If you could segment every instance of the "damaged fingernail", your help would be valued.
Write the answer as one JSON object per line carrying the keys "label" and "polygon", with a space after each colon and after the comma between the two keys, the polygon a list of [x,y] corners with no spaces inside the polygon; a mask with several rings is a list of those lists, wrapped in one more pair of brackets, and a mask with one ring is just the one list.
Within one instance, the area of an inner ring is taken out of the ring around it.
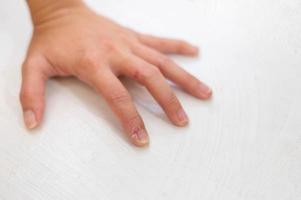
{"label": "damaged fingernail", "polygon": [[149,138],[147,133],[144,129],[138,128],[134,130],[131,137],[132,138],[134,143],[139,146],[144,146],[148,144],[149,142]]}

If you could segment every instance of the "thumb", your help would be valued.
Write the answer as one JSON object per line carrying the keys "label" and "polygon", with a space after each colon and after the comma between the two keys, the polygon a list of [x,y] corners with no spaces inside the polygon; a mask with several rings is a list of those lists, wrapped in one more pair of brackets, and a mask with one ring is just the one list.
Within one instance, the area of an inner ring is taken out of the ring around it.
{"label": "thumb", "polygon": [[24,121],[27,128],[32,129],[38,126],[42,119],[45,103],[44,94],[45,96],[45,83],[49,76],[47,74],[45,69],[47,68],[47,61],[42,58],[27,58],[22,67],[22,84],[20,94],[20,99],[23,110]]}

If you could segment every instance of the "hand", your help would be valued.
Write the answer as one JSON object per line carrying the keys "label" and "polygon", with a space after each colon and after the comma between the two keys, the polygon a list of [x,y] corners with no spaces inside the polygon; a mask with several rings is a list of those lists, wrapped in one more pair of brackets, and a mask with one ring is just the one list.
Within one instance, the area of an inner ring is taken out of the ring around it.
{"label": "hand", "polygon": [[174,93],[166,81],[167,78],[177,84],[190,94],[201,99],[206,99],[210,97],[212,92],[206,85],[182,69],[164,54],[179,54],[189,56],[195,56],[199,53],[197,48],[183,41],[159,38],[138,33],[121,26],[102,16],[97,15],[84,5],[65,7],[54,11],[40,12],[34,16],[34,32],[22,70],[22,85],[20,97],[24,113],[24,120],[28,128],[34,128],[41,122],[44,109],[44,99],[45,83],[48,78],[57,76],[62,77],[74,76],[92,87],[103,96],[120,121],[125,131],[133,143],[138,146],[145,146],[149,140],[144,124],[133,103],[131,96],[119,80],[118,76],[127,76],[145,86],[161,106],[170,120],[177,126],[185,126],[188,122],[188,118]]}

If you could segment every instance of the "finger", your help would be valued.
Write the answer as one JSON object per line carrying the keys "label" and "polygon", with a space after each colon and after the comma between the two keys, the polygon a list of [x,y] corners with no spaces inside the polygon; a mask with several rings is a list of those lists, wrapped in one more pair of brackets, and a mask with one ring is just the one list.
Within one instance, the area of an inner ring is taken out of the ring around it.
{"label": "finger", "polygon": [[121,122],[122,125],[129,137],[132,142],[137,146],[146,146],[149,142],[149,138],[142,119],[136,109],[133,102],[131,97],[128,92],[119,80],[111,71],[107,70],[96,74],[91,82],[92,84],[99,93],[101,93]]}
{"label": "finger", "polygon": [[20,99],[23,110],[24,121],[27,128],[32,129],[38,126],[39,123],[41,122],[44,110],[45,101],[44,99],[45,87],[45,83],[48,78],[47,74],[43,70],[47,64],[43,59],[32,58],[25,61],[22,68],[22,82],[20,94]]}
{"label": "finger", "polygon": [[188,56],[197,56],[199,51],[198,48],[186,42],[185,41],[172,39],[162,38],[157,37],[143,34],[138,34],[138,38],[141,43],[159,51],[162,53],[167,54],[176,54]]}
{"label": "finger", "polygon": [[123,70],[124,75],[128,76],[137,81],[141,84],[145,86],[161,106],[169,118],[175,125],[180,126],[185,126],[188,122],[188,118],[179,101],[174,93],[159,70],[159,69],[154,66],[135,56],[127,55],[123,63],[124,71]]}
{"label": "finger", "polygon": [[189,73],[187,72],[166,56],[152,49],[145,46],[139,45],[135,47],[134,46],[133,52],[138,56],[142,58],[148,62],[156,66],[160,69],[164,76],[178,85],[184,89],[185,91],[194,96],[201,99],[206,99],[210,98],[212,94],[212,90],[205,84]]}

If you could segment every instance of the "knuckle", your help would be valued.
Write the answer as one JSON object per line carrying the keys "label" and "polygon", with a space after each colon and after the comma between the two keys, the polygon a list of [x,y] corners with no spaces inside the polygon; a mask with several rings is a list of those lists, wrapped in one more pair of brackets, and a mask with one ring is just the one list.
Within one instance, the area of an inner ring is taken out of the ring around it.
{"label": "knuckle", "polygon": [[92,67],[97,65],[98,59],[98,53],[94,53],[96,52],[94,51],[86,50],[88,51],[84,51],[82,54],[81,59],[80,57],[80,62],[84,65]]}
{"label": "knuckle", "polygon": [[173,64],[173,62],[170,58],[163,56],[165,57],[160,58],[158,62],[158,64],[160,68],[165,68],[163,67],[169,66]]}
{"label": "knuckle", "polygon": [[21,91],[19,95],[19,98],[21,102],[24,102],[25,100],[26,98],[27,100],[28,94],[23,91]]}
{"label": "knuckle", "polygon": [[29,75],[33,74],[37,75],[42,76],[43,79],[47,79],[48,76],[52,73],[51,66],[48,61],[47,58],[42,55],[41,55],[34,54],[27,57],[22,64],[22,70],[21,70],[23,78],[25,78]]}
{"label": "knuckle", "polygon": [[174,42],[174,47],[176,51],[180,51],[187,48],[187,44],[188,46],[187,42],[186,42],[182,40],[177,40],[175,41]]}
{"label": "knuckle", "polygon": [[126,32],[120,32],[119,34],[119,38],[123,41],[127,43],[132,43],[130,42],[136,41],[134,36],[130,33]]}
{"label": "knuckle", "polygon": [[149,67],[151,68],[146,68],[148,69],[144,70],[144,72],[143,76],[147,79],[151,79],[155,77],[158,77],[160,74],[160,70],[158,68],[154,67]]}
{"label": "knuckle", "polygon": [[199,80],[193,79],[195,80],[191,81],[191,88],[195,88],[197,90],[199,89],[201,82]]}
{"label": "knuckle", "polygon": [[94,74],[99,70],[99,66],[100,62],[99,59],[99,55],[97,51],[87,50],[82,53],[78,63],[74,69],[74,75],[76,75],[78,77],[86,76],[90,76]]}
{"label": "knuckle", "polygon": [[141,70],[136,70],[134,76],[134,78],[140,82],[145,83],[145,82],[149,82],[161,75],[161,73],[159,69],[155,67],[148,67]]}
{"label": "knuckle", "polygon": [[130,128],[135,127],[143,127],[143,125],[141,117],[137,114],[134,115],[129,117],[128,117],[123,121],[125,122],[123,122],[125,126]]}
{"label": "knuckle", "polygon": [[28,72],[32,69],[36,69],[37,67],[42,66],[43,62],[42,64],[41,61],[38,59],[34,57],[30,57],[25,60],[24,61],[22,64],[22,73],[24,74]]}
{"label": "knuckle", "polygon": [[190,90],[195,91],[193,90],[198,90],[199,86],[201,82],[196,78],[192,75],[188,73],[186,74],[184,74],[183,77],[182,81],[185,86],[186,84],[187,89]]}
{"label": "knuckle", "polygon": [[24,89],[20,92],[19,97],[19,99],[22,106],[24,110],[28,108],[37,108],[35,109],[43,108],[45,101],[44,103],[43,97],[44,99],[44,94],[41,92],[39,92],[27,89],[25,91]]}
{"label": "knuckle", "polygon": [[177,97],[176,96],[172,91],[169,96],[168,96],[166,100],[165,105],[166,106],[171,107],[169,106],[175,107],[179,107],[180,105],[180,104]]}
{"label": "knuckle", "polygon": [[178,43],[177,47],[176,47],[178,52],[180,52],[188,48],[188,46],[189,46],[187,42],[183,41],[178,41]]}
{"label": "knuckle", "polygon": [[131,101],[131,97],[124,92],[120,92],[118,93],[114,93],[109,96],[108,99],[113,105],[118,105],[130,102]]}
{"label": "knuckle", "polygon": [[35,66],[39,64],[37,59],[32,57],[30,57],[25,60],[24,61],[22,66],[24,67]]}
{"label": "knuckle", "polygon": [[190,83],[187,85],[190,85],[191,88],[195,88],[199,87],[200,81],[193,76],[189,74],[186,74],[184,79],[186,83]]}
{"label": "knuckle", "polygon": [[156,41],[158,46],[161,47],[159,46],[163,46],[163,47],[168,45],[167,41],[163,39],[158,39],[154,40]]}
{"label": "knuckle", "polygon": [[29,89],[22,89],[19,96],[20,101],[23,102],[31,101],[35,96],[40,95],[35,92]]}
{"label": "knuckle", "polygon": [[118,49],[117,45],[112,42],[109,40],[102,40],[101,43],[103,48],[106,53],[113,53],[118,51]]}

